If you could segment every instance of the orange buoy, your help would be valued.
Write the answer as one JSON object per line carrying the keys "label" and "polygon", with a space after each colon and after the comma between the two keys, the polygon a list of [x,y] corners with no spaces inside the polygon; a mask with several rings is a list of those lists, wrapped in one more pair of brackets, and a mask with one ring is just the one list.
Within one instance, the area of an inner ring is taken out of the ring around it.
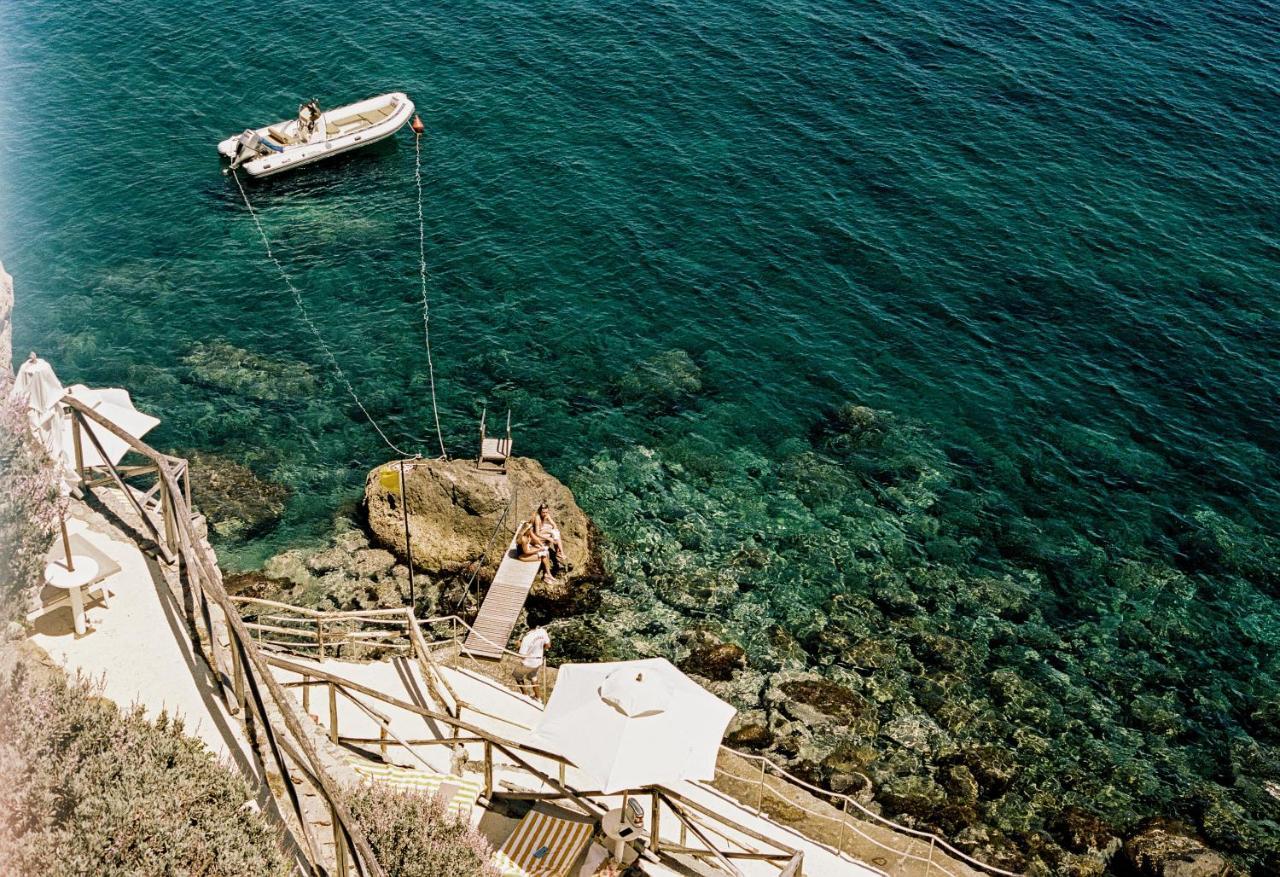
{"label": "orange buoy", "polygon": [[410,124],[410,126],[416,135],[420,135],[425,132],[425,127],[418,114],[415,114]]}

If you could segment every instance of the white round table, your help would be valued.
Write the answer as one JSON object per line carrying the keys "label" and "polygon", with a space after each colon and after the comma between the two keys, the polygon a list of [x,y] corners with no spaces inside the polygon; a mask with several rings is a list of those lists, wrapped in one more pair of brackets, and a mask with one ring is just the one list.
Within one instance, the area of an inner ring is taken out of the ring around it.
{"label": "white round table", "polygon": [[84,635],[86,630],[83,589],[97,578],[99,570],[98,562],[94,558],[80,555],[72,555],[72,568],[68,569],[65,559],[47,563],[44,572],[45,581],[50,585],[68,591],[73,617],[75,633],[79,636]]}
{"label": "white round table", "polygon": [[601,829],[605,836],[613,842],[611,852],[615,860],[622,862],[626,847],[628,842],[645,838],[647,835],[643,828],[637,826],[631,821],[629,808],[620,807],[611,810],[604,814],[601,820]]}

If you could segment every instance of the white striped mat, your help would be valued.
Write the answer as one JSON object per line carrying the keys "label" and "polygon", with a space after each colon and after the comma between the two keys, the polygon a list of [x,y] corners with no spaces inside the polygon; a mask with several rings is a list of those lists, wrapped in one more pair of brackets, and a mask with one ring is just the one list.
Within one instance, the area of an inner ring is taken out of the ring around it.
{"label": "white striped mat", "polygon": [[535,808],[524,817],[510,836],[493,857],[503,877],[565,877],[592,837],[594,830],[594,823],[560,818]]}
{"label": "white striped mat", "polygon": [[[353,758],[348,761],[354,769],[364,777],[402,789],[428,792],[436,795],[444,785],[447,797],[445,801],[446,812],[468,819],[483,787],[482,781],[451,775],[443,775],[422,770],[401,767]],[[450,794],[448,788],[454,788]]]}

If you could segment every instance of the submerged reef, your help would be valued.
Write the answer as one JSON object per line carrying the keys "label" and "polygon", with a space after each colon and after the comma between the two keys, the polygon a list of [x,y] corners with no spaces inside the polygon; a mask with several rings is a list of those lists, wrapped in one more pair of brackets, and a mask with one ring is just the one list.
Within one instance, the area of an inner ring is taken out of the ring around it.
{"label": "submerged reef", "polygon": [[[1041,873],[1104,873],[1125,842],[1140,850],[1145,817],[1167,816],[1184,822],[1177,845],[1218,850],[1258,874],[1280,871],[1280,724],[1280,627],[1276,620],[1278,542],[1248,520],[1217,507],[1162,511],[1122,494],[1148,491],[1161,474],[1146,454],[1114,445],[1087,450],[1119,495],[1111,508],[1087,508],[1030,459],[1005,468],[975,466],[918,425],[862,405],[830,411],[804,440],[791,440],[773,457],[740,448],[710,454],[694,439],[600,453],[569,479],[581,504],[605,534],[605,561],[616,582],[593,613],[551,620],[557,656],[565,660],[657,655],[670,657],[740,709],[728,742],[766,753],[805,779],[856,794],[869,776],[875,805],[907,824],[938,831],[991,863]],[[1057,491],[1058,510],[1080,502],[1081,520],[1048,516],[1042,490]]]}

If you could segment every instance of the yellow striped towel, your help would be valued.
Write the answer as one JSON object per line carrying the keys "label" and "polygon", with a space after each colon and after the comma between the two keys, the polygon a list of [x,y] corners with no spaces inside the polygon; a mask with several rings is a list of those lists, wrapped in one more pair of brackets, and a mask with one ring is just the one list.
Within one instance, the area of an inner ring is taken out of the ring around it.
{"label": "yellow striped towel", "polygon": [[[468,819],[482,789],[482,782],[478,779],[470,779],[452,775],[443,775],[423,770],[406,768],[359,759],[350,759],[350,763],[357,772],[366,778],[387,784],[396,788],[436,794],[445,785],[445,805],[447,813]],[[454,790],[451,794],[449,788]]]}
{"label": "yellow striped towel", "polygon": [[565,877],[592,837],[595,825],[591,822],[560,818],[535,806],[522,820],[493,858],[503,877]]}

